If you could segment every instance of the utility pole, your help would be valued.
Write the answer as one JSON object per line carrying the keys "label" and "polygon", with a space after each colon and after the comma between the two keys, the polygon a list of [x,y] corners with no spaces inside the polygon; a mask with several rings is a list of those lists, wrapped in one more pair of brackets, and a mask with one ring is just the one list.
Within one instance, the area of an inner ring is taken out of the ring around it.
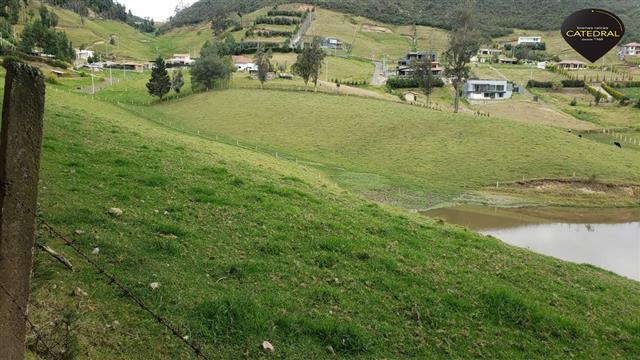
{"label": "utility pole", "polygon": [[26,324],[34,246],[35,242],[37,199],[45,101],[45,88],[43,74],[37,69],[16,61],[8,61],[3,65],[7,68],[2,116],[2,128],[0,138],[0,312],[0,358],[5,359],[25,359],[26,341]]}

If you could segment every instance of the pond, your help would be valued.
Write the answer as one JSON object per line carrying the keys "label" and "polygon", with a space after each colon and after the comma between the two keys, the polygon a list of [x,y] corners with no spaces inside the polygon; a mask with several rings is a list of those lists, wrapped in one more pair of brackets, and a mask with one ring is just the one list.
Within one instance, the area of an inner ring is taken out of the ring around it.
{"label": "pond", "polygon": [[640,281],[640,209],[586,209],[564,208],[527,208],[511,209],[491,208],[479,206],[462,206],[422,212],[427,216],[441,218],[450,223],[461,225],[480,233],[493,236],[509,244],[529,249],[538,253],[577,263],[587,263],[635,280]]}

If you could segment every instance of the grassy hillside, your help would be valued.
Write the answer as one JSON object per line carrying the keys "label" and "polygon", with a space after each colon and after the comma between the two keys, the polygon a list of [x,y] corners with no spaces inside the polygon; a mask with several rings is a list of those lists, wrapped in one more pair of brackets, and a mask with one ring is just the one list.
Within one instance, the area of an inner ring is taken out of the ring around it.
{"label": "grassy hillside", "polygon": [[286,154],[308,161],[332,175],[341,185],[379,200],[396,202],[411,207],[424,207],[452,199],[467,191],[475,190],[501,182],[537,178],[569,177],[575,172],[578,177],[587,178],[594,175],[610,181],[640,181],[640,153],[629,150],[617,151],[614,147],[585,141],[563,130],[493,118],[481,118],[435,111],[404,105],[364,99],[326,95],[311,96],[292,92],[264,92],[233,90],[216,93],[198,95],[185,100],[156,108],[153,117],[172,125],[212,136],[217,135]]}
{"label": "grassy hillside", "polygon": [[[123,22],[111,20],[103,20],[82,18],[74,12],[58,8],[54,8],[54,12],[60,17],[58,28],[66,32],[69,38],[75,46],[85,45],[86,48],[97,51],[103,54],[109,54],[121,58],[125,58],[139,60],[147,60],[153,58],[156,54],[155,49],[150,45],[153,40],[152,36],[143,33],[130,26]],[[110,45],[109,41],[112,35],[116,37],[116,46]]]}
{"label": "grassy hillside", "polygon": [[[486,34],[496,35],[508,33],[510,28],[521,28],[545,30],[558,29],[564,18],[575,11],[590,7],[602,8],[617,12],[626,23],[631,36],[640,34],[640,24],[635,20],[640,13],[640,5],[634,0],[568,0],[564,1],[544,0],[533,3],[525,0],[518,0],[507,2],[496,0],[486,0],[473,3],[479,24]],[[415,24],[450,29],[449,15],[454,7],[449,2],[433,0],[318,0],[313,3],[321,7],[337,10],[387,23],[408,25]],[[172,23],[178,25],[197,23],[213,17],[220,12],[232,12],[241,11],[247,13],[265,6],[300,1],[270,0],[247,0],[243,1],[223,0],[201,0],[174,16]]]}
{"label": "grassy hillside", "polygon": [[[378,22],[365,18],[318,8],[316,18],[307,34],[309,36],[337,37],[345,43],[351,45],[351,55],[370,58],[380,58],[387,55],[391,61],[406,55],[407,51],[411,51],[413,34],[411,26],[396,26]],[[448,43],[448,33],[440,29],[418,26],[418,49],[430,49],[441,54],[445,51]]]}
{"label": "grassy hillside", "polygon": [[[66,32],[69,38],[75,46],[85,45],[86,48],[121,59],[129,59],[141,61],[148,61],[154,58],[159,54],[165,57],[169,57],[176,53],[187,53],[198,54],[203,44],[213,36],[209,24],[205,23],[198,25],[174,28],[158,36],[143,33],[123,22],[117,21],[82,18],[74,12],[54,7],[54,12],[59,16],[60,20],[58,28]],[[116,37],[116,45],[110,45],[109,40],[112,36]]]}
{"label": "grassy hillside", "polygon": [[[83,96],[54,91],[49,87],[39,204],[42,216],[89,253],[97,246],[101,252],[92,258],[131,286],[136,294],[197,342],[211,358],[264,358],[257,346],[264,340],[272,342],[280,358],[488,358],[599,358],[608,357],[633,358],[640,350],[640,284],[591,267],[569,264],[504,245],[496,240],[367,202],[334,185],[312,168],[173,131],[114,105]],[[74,319],[70,340],[79,358],[141,359],[154,358],[191,359],[188,351],[104,282],[57,240],[42,232],[39,239],[66,254],[76,266],[76,272],[67,271],[45,254],[37,254],[31,317],[49,337],[50,326],[62,317]],[[313,142],[319,153],[343,139],[342,130],[353,129],[347,150],[356,160],[369,152],[385,161],[376,148],[354,134],[381,131],[382,117],[369,119],[348,110],[352,105],[393,118],[399,113],[407,117],[383,128],[393,140],[394,127],[403,127],[406,140],[451,128],[450,134],[467,132],[461,124],[479,132],[492,123],[464,117],[435,125],[428,113],[385,103],[385,111],[372,101],[332,97],[343,124],[326,115],[336,129],[337,139],[314,137],[311,127],[318,120],[305,115],[296,106],[325,105],[325,96],[271,93],[273,104],[262,104],[263,92],[229,92],[199,96],[172,105],[181,110],[174,120],[181,121],[196,108],[206,113],[211,105],[209,124],[246,123],[256,109],[287,113],[298,113],[307,125],[287,126],[291,133]],[[236,98],[256,106],[239,106],[247,112],[246,116],[229,110]],[[548,132],[540,133],[579,149],[573,139]],[[597,166],[601,148],[590,146],[589,166]],[[506,136],[528,128],[504,123]],[[122,217],[110,217],[105,211],[112,206],[124,209]],[[270,137],[288,120],[280,122],[273,120]],[[312,130],[318,134],[331,132],[325,123]],[[267,131],[257,121],[249,134]],[[403,146],[398,142],[390,156],[395,158]],[[134,111],[148,114],[151,109],[130,107]],[[72,296],[78,286],[87,296]],[[160,282],[160,289],[150,290],[149,283]],[[416,148],[410,153],[419,154],[425,149]],[[369,127],[355,128],[359,121]],[[170,105],[160,109],[169,114]],[[471,175],[475,168],[463,169]]]}

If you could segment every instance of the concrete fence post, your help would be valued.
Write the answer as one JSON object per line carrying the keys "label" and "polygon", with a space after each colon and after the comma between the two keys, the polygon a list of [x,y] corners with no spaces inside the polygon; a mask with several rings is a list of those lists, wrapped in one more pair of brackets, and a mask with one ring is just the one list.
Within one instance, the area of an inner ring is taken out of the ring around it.
{"label": "concrete fence post", "polygon": [[31,272],[36,225],[35,217],[37,206],[37,195],[43,127],[45,92],[44,78],[39,70],[24,64],[8,60],[4,65],[7,69],[2,116],[2,126],[0,142],[0,223],[0,281],[10,295],[0,292],[0,359],[25,359],[26,320],[23,310],[27,309],[29,297]]}

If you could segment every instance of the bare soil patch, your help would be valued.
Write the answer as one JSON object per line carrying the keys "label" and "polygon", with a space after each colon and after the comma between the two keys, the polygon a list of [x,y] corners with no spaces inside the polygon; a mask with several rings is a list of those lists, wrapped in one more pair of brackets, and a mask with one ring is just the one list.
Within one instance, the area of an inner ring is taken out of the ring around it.
{"label": "bare soil patch", "polygon": [[364,32],[377,33],[394,33],[391,29],[384,27],[376,25],[370,24],[364,24],[362,27],[362,31]]}
{"label": "bare soil patch", "polygon": [[544,192],[557,194],[562,193],[574,194],[597,195],[617,194],[631,198],[640,199],[640,184],[619,184],[607,183],[585,180],[535,180],[533,181],[522,181],[509,185],[513,188],[528,189],[538,192]]}
{"label": "bare soil patch", "polygon": [[305,12],[308,11],[312,11],[314,8],[314,6],[309,4],[300,4],[296,6],[296,11],[301,11]]}

